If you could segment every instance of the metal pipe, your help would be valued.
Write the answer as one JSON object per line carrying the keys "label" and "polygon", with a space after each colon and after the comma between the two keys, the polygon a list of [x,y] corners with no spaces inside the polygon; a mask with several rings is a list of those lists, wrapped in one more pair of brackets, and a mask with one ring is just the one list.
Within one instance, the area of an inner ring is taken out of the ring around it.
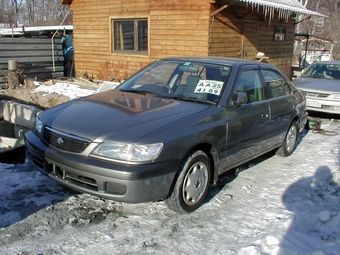
{"label": "metal pipe", "polygon": [[308,34],[306,43],[305,58],[303,68],[306,68],[307,55],[308,47],[309,40],[309,36]]}
{"label": "metal pipe", "polygon": [[70,11],[69,9],[65,16],[58,28],[54,33],[52,37],[52,54],[53,68],[53,72],[55,75],[55,65],[54,50],[54,38],[57,33],[59,30],[59,29],[63,24],[67,17],[70,12]]}

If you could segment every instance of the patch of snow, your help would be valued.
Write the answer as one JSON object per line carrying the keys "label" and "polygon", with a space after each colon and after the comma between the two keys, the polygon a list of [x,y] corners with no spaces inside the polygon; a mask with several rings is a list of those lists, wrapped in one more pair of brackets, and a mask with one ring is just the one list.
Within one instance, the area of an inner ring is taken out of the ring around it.
{"label": "patch of snow", "polygon": [[38,82],[34,81],[34,85],[37,87],[31,92],[33,93],[42,92],[46,92],[46,95],[54,93],[64,95],[70,98],[71,99],[82,97],[96,93],[96,90],[92,89],[88,89],[82,88],[79,85],[65,82],[58,82],[55,84],[47,86],[40,82]]}
{"label": "patch of snow", "polygon": [[331,216],[329,211],[323,211],[318,214],[319,220],[323,223],[324,223],[330,220]]}

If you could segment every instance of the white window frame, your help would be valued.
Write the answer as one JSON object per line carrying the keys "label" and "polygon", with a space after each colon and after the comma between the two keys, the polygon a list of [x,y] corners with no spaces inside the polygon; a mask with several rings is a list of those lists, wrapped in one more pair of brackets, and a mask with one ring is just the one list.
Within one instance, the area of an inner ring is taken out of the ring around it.
{"label": "white window frame", "polygon": [[274,29],[274,41],[285,41],[286,39],[286,27],[280,26],[275,26]]}

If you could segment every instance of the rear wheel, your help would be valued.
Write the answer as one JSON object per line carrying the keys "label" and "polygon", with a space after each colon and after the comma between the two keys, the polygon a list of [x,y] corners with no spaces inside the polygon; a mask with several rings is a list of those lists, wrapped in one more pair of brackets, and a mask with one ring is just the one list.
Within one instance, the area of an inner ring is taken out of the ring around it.
{"label": "rear wheel", "polygon": [[203,202],[207,194],[209,187],[211,175],[211,163],[207,155],[203,151],[197,150],[187,156],[184,160],[181,166],[181,171],[175,184],[171,194],[165,201],[165,203],[170,209],[174,211],[183,213],[187,212],[191,212],[197,209]]}
{"label": "rear wheel", "polygon": [[291,125],[281,146],[277,151],[276,154],[280,156],[286,157],[292,154],[296,147],[299,133],[298,128],[296,121],[294,121]]}

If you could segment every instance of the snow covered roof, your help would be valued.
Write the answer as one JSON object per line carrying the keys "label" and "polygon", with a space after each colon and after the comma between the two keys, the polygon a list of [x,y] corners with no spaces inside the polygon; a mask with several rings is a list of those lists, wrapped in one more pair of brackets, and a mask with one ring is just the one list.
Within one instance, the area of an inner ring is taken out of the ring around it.
{"label": "snow covered roof", "polygon": [[[258,9],[259,12],[259,7],[263,7],[263,11],[265,15],[265,16],[269,16],[269,20],[272,20],[273,17],[275,12],[279,12],[279,19],[281,19],[288,20],[292,13],[308,15],[326,17],[328,16],[326,16],[314,11],[309,10],[302,5],[298,0],[235,0],[240,2],[244,2],[251,5],[253,9]],[[59,0],[61,5],[62,4],[71,4],[73,0]]]}
{"label": "snow covered roof", "polygon": [[10,29],[12,28],[5,29],[1,29],[0,32],[0,37],[3,36],[20,35],[24,35],[25,33],[36,34],[42,34],[48,32],[54,32],[58,30],[60,31],[64,30],[71,31],[73,30],[73,25],[63,25],[61,26],[50,26],[30,27],[26,27],[16,28]]}
{"label": "snow covered roof", "polygon": [[279,12],[279,18],[288,19],[292,13],[303,14],[307,15],[320,16],[326,17],[326,16],[316,12],[307,9],[297,0],[239,0],[240,2],[244,2],[252,5],[252,8],[257,9],[261,6],[265,15],[265,16],[269,15],[269,19],[271,20],[275,12],[275,11]]}

